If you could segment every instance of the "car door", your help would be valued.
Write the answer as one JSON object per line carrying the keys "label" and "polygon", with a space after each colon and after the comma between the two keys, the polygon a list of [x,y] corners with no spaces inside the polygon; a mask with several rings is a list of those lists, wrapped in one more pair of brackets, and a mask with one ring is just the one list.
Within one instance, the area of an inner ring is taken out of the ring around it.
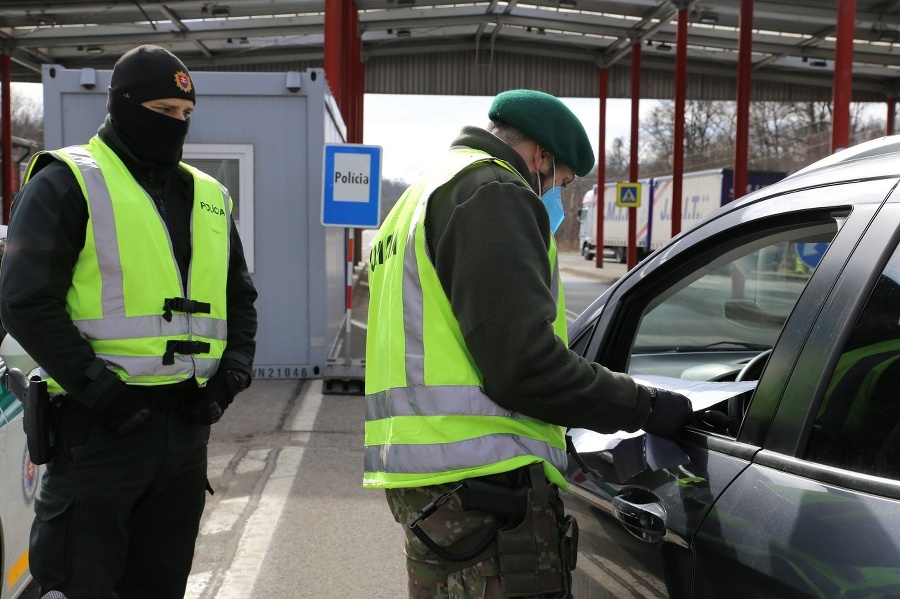
{"label": "car door", "polygon": [[[605,303],[572,337],[572,348],[614,370],[627,372],[647,384],[705,384],[723,393],[722,398],[698,410],[694,423],[676,444],[642,436],[622,440],[613,448],[603,448],[606,440],[582,431],[572,431],[585,466],[571,460],[567,474],[574,498],[566,504],[581,523],[581,546],[575,596],[654,596],[689,597],[694,593],[694,556],[697,531],[718,499],[751,464],[773,422],[789,374],[823,304],[857,242],[896,181],[877,180],[803,190],[772,199],[763,196],[717,215],[657,251],[604,296]],[[801,260],[810,246],[818,258],[811,266]],[[667,376],[669,381],[644,377]],[[743,378],[744,387],[733,382]]]}
{"label": "car door", "polygon": [[718,499],[696,536],[696,597],[763,597],[883,597],[900,595],[900,394],[900,204],[897,193],[878,213],[834,285],[813,326],[800,355],[787,376],[775,418],[767,428],[762,450],[755,455],[752,463]]}
{"label": "car door", "polygon": [[30,527],[33,517],[32,504],[40,477],[40,468],[29,461],[22,421],[22,405],[16,397],[0,384],[0,472],[0,530],[2,534],[3,560],[3,579],[0,597],[4,598],[17,596],[31,580],[28,571],[28,543]]}

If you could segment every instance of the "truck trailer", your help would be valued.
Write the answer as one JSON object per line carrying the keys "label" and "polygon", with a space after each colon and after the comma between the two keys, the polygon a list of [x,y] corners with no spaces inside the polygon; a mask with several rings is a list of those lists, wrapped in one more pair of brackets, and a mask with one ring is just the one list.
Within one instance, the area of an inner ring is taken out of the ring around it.
{"label": "truck trailer", "polygon": [[[673,175],[639,180],[641,199],[640,206],[634,209],[636,213],[636,247],[639,261],[671,238]],[[682,181],[682,207],[681,230],[685,230],[697,223],[720,207],[733,199],[733,169],[715,169],[684,174]],[[604,187],[603,201],[604,209],[604,256],[624,264],[627,256],[629,208],[616,206],[616,182],[607,182]],[[579,214],[579,245],[581,253],[587,261],[594,259],[596,251],[596,222],[597,188],[596,184],[584,196]],[[787,176],[786,172],[752,171],[747,174],[747,193],[775,183]]]}

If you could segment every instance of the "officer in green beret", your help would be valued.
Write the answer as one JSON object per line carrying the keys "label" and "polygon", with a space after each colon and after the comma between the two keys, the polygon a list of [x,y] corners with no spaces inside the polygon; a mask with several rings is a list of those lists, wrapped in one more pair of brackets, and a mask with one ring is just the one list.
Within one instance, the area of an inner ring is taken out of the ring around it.
{"label": "officer in green beret", "polygon": [[369,266],[370,303],[368,316],[364,487],[385,489],[390,509],[405,532],[410,597],[570,597],[577,524],[564,511],[558,491],[568,489],[563,474],[567,465],[566,426],[606,432],[643,430],[672,438],[693,418],[689,401],[681,395],[639,385],[627,376],[587,361],[568,349],[566,315],[553,234],[564,218],[560,191],[593,168],[594,158],[587,134],[575,115],[555,96],[523,88],[500,93],[490,106],[488,128],[464,127],[445,156],[405,192],[382,225],[374,241]]}

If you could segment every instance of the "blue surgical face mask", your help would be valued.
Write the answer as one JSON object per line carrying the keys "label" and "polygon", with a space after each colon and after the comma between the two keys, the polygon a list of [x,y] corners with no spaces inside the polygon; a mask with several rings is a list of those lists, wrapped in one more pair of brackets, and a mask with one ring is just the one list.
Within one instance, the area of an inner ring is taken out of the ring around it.
{"label": "blue surgical face mask", "polygon": [[[565,217],[562,200],[561,186],[556,185],[547,190],[541,197],[549,216],[550,224],[551,234],[555,234]],[[555,157],[553,160],[553,183],[556,179],[555,172]],[[538,171],[538,176],[540,179],[540,174]]]}

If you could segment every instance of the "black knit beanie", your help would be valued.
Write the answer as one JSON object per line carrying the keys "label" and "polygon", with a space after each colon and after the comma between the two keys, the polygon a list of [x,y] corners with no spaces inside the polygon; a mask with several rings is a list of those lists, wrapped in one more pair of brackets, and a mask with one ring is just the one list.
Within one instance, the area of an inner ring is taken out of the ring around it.
{"label": "black knit beanie", "polygon": [[185,65],[173,54],[164,48],[153,45],[142,45],[127,52],[116,62],[113,71],[109,90],[110,94],[121,94],[138,103],[165,98],[180,98],[189,100],[196,104],[196,97],[192,79]]}

